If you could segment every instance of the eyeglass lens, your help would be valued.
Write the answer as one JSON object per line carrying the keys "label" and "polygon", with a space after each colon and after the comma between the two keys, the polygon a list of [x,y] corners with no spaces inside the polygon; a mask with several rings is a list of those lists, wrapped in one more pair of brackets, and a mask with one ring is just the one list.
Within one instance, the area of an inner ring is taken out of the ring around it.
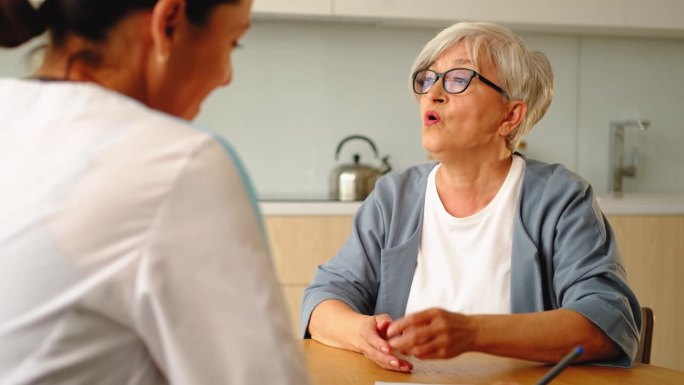
{"label": "eyeglass lens", "polygon": [[443,78],[443,85],[446,92],[451,93],[459,93],[464,91],[468,86],[475,75],[474,71],[467,69],[452,69],[441,75],[431,70],[423,70],[416,73],[413,86],[416,93],[421,94],[427,93],[442,76]]}

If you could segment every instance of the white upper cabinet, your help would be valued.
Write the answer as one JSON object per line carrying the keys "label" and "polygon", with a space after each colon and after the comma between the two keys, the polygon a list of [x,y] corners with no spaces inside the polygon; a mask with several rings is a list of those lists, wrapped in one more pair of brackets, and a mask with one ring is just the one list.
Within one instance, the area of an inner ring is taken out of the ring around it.
{"label": "white upper cabinet", "polygon": [[626,24],[638,28],[646,28],[658,30],[661,29],[667,29],[684,30],[684,0],[626,0]]}
{"label": "white upper cabinet", "polygon": [[428,26],[439,28],[450,25],[457,21],[470,20],[489,21],[529,30],[557,32],[645,35],[657,35],[677,37],[684,37],[684,0],[406,0],[254,0],[253,11],[256,18],[275,18],[333,20],[370,20],[375,23],[402,24]]}
{"label": "white upper cabinet", "polygon": [[254,0],[252,10],[255,15],[272,15],[295,16],[332,16],[332,4],[333,0]]}
{"label": "white upper cabinet", "polygon": [[625,19],[624,0],[466,0],[334,0],[333,12],[336,16],[359,17],[371,17],[384,19],[433,21],[450,24],[457,21],[470,20],[487,21],[515,25],[546,27],[612,27],[623,26]]}

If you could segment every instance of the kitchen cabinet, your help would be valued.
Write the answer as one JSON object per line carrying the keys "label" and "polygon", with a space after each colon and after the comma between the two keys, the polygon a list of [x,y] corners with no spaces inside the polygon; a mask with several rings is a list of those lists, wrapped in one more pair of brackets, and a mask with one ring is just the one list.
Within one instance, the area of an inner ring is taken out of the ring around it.
{"label": "kitchen cabinet", "polygon": [[[684,317],[684,269],[684,214],[672,215],[608,215],[609,220],[614,230],[630,283],[642,306],[653,307],[655,318],[652,355],[652,364],[684,371],[684,328],[681,321]],[[318,265],[324,263],[335,255],[351,231],[352,215],[266,215],[265,220],[277,274],[289,309],[294,335],[298,334],[299,316],[303,291],[310,282]]]}
{"label": "kitchen cabinet", "polygon": [[684,215],[664,215],[660,216],[638,215],[612,215],[608,217],[613,228],[624,263],[630,285],[635,292],[642,306],[647,306],[653,309],[655,317],[651,363],[657,365],[684,371],[684,296],[680,295],[684,292]]}
{"label": "kitchen cabinet", "polygon": [[475,20],[520,25],[553,27],[559,26],[618,27],[624,24],[624,0],[555,0],[551,3],[545,0],[481,0],[477,2],[462,0],[334,0],[334,14],[338,16],[363,17],[373,17],[389,19],[436,21],[446,21],[450,24],[460,20]]}
{"label": "kitchen cabinet", "polygon": [[350,233],[352,222],[352,215],[338,215],[322,216],[316,215],[294,216],[267,216],[265,218],[265,225],[269,236],[274,265],[288,308],[292,322],[293,333],[297,334],[299,322],[302,295],[304,290],[312,280],[318,265],[323,264],[334,256]]}
{"label": "kitchen cabinet", "polygon": [[684,37],[684,3],[680,0],[555,0],[551,2],[544,0],[483,0],[477,1],[453,0],[254,0],[253,13],[257,19],[278,18],[327,21],[371,22],[378,25],[403,25],[442,28],[462,20],[486,21],[504,24],[521,31],[556,32],[590,34],[644,36]]}
{"label": "kitchen cabinet", "polygon": [[665,29],[673,29],[680,30],[684,29],[684,2],[680,0],[651,0],[647,1],[641,0],[626,0],[626,25],[636,28]]}
{"label": "kitchen cabinet", "polygon": [[332,0],[254,0],[252,11],[256,16],[264,15],[301,16],[332,16]]}

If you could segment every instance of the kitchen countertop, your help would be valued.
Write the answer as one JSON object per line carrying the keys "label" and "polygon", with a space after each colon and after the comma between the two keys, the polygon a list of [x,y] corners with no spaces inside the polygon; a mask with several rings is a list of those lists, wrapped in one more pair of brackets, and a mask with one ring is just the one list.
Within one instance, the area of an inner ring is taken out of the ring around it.
{"label": "kitchen countertop", "polygon": [[620,197],[610,194],[601,194],[597,197],[602,210],[607,215],[679,215],[684,214],[684,193],[678,193],[666,194],[664,193],[627,193]]}
{"label": "kitchen countertop", "polygon": [[362,202],[318,201],[320,200],[309,201],[305,200],[299,201],[261,201],[260,204],[261,211],[263,215],[281,216],[296,215],[318,215],[323,216],[328,215],[332,216],[341,215],[354,215],[360,206]]}
{"label": "kitchen countertop", "polygon": [[[606,215],[684,215],[684,194],[638,193],[629,193],[620,198],[610,194],[603,194],[598,196],[599,204]],[[294,200],[265,200],[260,202],[261,211],[263,215],[272,216],[319,215],[323,216],[330,215],[334,216],[341,215],[354,215],[360,206],[362,202],[345,202],[321,200]]]}

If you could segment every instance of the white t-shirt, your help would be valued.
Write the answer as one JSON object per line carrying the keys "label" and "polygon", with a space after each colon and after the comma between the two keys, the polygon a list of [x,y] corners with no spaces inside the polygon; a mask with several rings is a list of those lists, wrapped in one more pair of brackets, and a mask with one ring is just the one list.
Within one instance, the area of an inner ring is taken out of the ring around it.
{"label": "white t-shirt", "polygon": [[459,218],[451,216],[445,209],[437,193],[435,177],[439,164],[432,170],[428,177],[425,201],[422,234],[415,272],[407,304],[406,315],[437,306],[449,311],[470,314],[499,314],[510,313],[510,270],[514,216],[518,204],[521,184],[524,172],[524,159],[514,154],[511,167],[503,184],[492,201],[483,209],[469,217]]}
{"label": "white t-shirt", "polygon": [[94,85],[74,83],[0,79],[0,384],[307,384],[303,358],[292,336],[284,303],[277,285],[262,227],[239,162],[222,142],[182,121],[151,110],[136,101]]}

